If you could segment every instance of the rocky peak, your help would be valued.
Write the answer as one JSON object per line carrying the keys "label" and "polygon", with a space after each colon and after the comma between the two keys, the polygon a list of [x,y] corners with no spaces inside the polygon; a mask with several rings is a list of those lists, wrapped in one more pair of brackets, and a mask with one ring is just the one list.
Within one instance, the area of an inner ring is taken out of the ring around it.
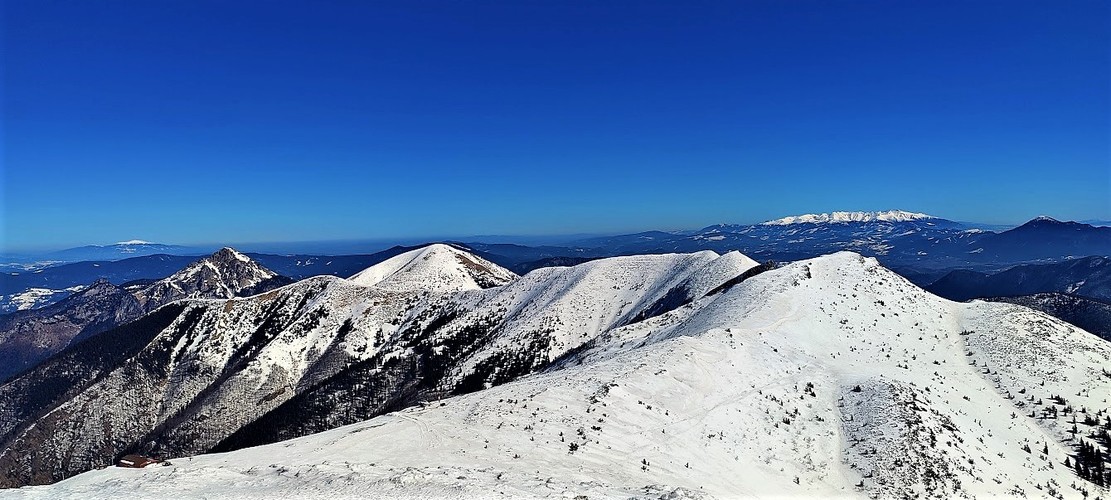
{"label": "rocky peak", "polygon": [[208,257],[207,259],[215,263],[234,265],[253,263],[253,261],[246,255],[230,247],[224,247],[219,250]]}
{"label": "rocky peak", "polygon": [[254,261],[245,255],[229,247],[225,247],[214,253],[191,264],[182,270],[137,292],[136,296],[143,303],[146,310],[150,311],[175,300],[190,298],[201,298],[216,299],[236,297],[252,291],[257,292],[269,282],[273,282],[279,275]]}

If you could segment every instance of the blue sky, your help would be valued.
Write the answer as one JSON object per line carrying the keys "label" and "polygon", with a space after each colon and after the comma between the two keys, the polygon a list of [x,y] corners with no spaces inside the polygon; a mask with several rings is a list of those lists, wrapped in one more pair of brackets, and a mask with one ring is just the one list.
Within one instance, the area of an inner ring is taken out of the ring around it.
{"label": "blue sky", "polygon": [[178,244],[495,234],[589,233],[699,227],[718,222],[753,222],[796,213],[901,208],[961,220],[1011,224],[1045,213],[1063,219],[1111,218],[1111,33],[1108,2],[899,1],[553,2],[346,2],[76,1],[14,0],[3,4],[3,235],[7,249],[56,247],[139,238]]}

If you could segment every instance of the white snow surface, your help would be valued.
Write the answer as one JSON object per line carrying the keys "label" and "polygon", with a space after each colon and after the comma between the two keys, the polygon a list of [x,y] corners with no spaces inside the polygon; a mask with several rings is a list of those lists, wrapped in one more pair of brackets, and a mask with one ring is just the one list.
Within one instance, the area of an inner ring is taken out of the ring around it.
{"label": "white snow surface", "polygon": [[[844,252],[796,263],[752,277],[735,286],[647,320],[623,324],[641,305],[627,305],[625,286],[636,286],[645,266],[666,264],[688,270],[660,276],[636,300],[645,305],[676,283],[698,281],[699,271],[727,263],[709,251],[685,256],[643,256],[601,260],[575,267],[538,270],[506,287],[462,294],[460,299],[520,308],[539,307],[590,317],[567,332],[598,331],[581,349],[543,372],[499,386],[293,440],[221,454],[171,458],[172,465],[138,470],[111,468],[89,472],[49,486],[0,491],[0,498],[575,498],[882,497],[926,497],[1081,496],[1079,485],[1092,497],[1109,494],[1077,479],[1061,462],[1070,450],[1067,418],[1031,418],[1060,394],[1077,410],[1111,408],[1111,379],[1099,373],[1111,360],[1111,343],[1038,312],[1010,304],[950,302],[925,292],[871,259]],[[616,303],[589,313],[591,299]],[[563,283],[575,293],[556,293]],[[745,259],[728,257],[743,268]]]}
{"label": "white snow surface", "polygon": [[732,251],[725,254],[709,263],[686,280],[686,287],[690,290],[693,297],[699,298],[722,284],[729,279],[740,275],[759,265],[755,260],[737,251]]}
{"label": "white snow surface", "polygon": [[472,371],[477,364],[498,353],[516,350],[524,344],[542,337],[547,348],[530,354],[546,361],[556,358],[590,341],[602,333],[627,324],[666,295],[674,287],[687,285],[690,280],[699,295],[744,272],[747,256],[722,258],[710,250],[691,254],[639,255],[596,260],[572,267],[540,268],[505,286],[456,298],[469,312],[444,328],[446,335],[482,322],[487,318],[497,318],[500,325],[499,334],[490,347],[474,354],[457,370],[460,376]]}
{"label": "white snow surface", "polygon": [[361,285],[396,291],[413,291],[415,287],[445,291],[475,290],[501,285],[513,280],[517,276],[509,271],[479,257],[446,244],[434,244],[400,254],[368,268],[349,278],[352,282]]}
{"label": "white snow surface", "polygon": [[851,212],[839,211],[830,213],[808,214],[786,217],[761,223],[765,225],[781,225],[827,223],[866,222],[882,221],[887,222],[903,222],[927,219],[935,219],[936,217],[922,213],[918,213],[899,210],[890,210],[888,211],[864,212]]}

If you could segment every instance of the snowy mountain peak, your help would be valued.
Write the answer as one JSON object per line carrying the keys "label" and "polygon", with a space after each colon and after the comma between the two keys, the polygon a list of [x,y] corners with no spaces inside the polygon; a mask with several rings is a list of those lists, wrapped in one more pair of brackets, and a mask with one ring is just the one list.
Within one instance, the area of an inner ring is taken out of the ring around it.
{"label": "snowy mountain peak", "polygon": [[230,247],[225,247],[200,260],[193,263],[169,278],[192,276],[196,274],[201,270],[207,268],[213,269],[219,278],[221,273],[243,274],[252,275],[263,279],[267,279],[276,276],[274,272],[255,262],[245,255]]}
{"label": "snowy mountain peak", "polygon": [[1088,225],[1072,221],[1063,221],[1048,216],[1042,215],[1028,221],[1014,229],[1060,229],[1079,230],[1084,228],[1093,229],[1098,231],[1104,228],[1094,228]]}
{"label": "snowy mountain peak", "polygon": [[115,245],[125,246],[136,245],[149,245],[154,243],[144,240],[136,239],[132,239],[134,240],[123,241],[115,243]]}
{"label": "snowy mountain peak", "polygon": [[866,212],[849,212],[841,211],[829,213],[809,214],[790,216],[770,221],[764,222],[763,225],[784,225],[814,223],[884,222],[905,222],[938,218],[927,214],[897,210],[890,210],[888,211]]}
{"label": "snowy mountain peak", "polygon": [[452,291],[480,289],[504,285],[517,277],[515,274],[493,263],[450,245],[437,243],[403,253],[363,270],[349,279],[357,284],[399,291],[434,290],[432,291]]}
{"label": "snowy mountain peak", "polygon": [[1063,225],[1068,223],[1059,220],[1045,215],[1042,215],[1030,220],[1023,225],[1036,226],[1044,226]]}
{"label": "snowy mountain peak", "polygon": [[235,261],[245,263],[252,262],[250,258],[244,254],[230,247],[224,247],[210,256],[210,259],[217,262],[230,262]]}
{"label": "snowy mountain peak", "polygon": [[230,298],[239,296],[267,281],[276,278],[278,274],[262,266],[245,255],[229,247],[225,247],[209,256],[199,260],[170,276],[154,283],[135,294],[149,311],[175,300],[187,298]]}

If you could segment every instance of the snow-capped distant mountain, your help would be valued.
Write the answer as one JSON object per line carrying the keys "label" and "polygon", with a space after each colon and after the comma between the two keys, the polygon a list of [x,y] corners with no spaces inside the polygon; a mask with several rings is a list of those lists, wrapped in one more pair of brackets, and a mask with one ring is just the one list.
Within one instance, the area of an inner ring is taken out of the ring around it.
{"label": "snow-capped distant mountain", "polygon": [[[1076,460],[1088,477],[1109,446],[1097,437],[1109,408],[1111,344],[1074,327],[1024,307],[984,302],[954,303],[926,293],[869,258],[845,252],[794,263],[712,291],[667,312],[636,322],[638,308],[692,277],[719,258],[706,254],[606,259],[567,269],[538,270],[526,276],[541,279],[570,272],[592,281],[558,318],[596,318],[576,325],[550,324],[560,339],[588,338],[539,373],[497,385],[499,372],[520,362],[518,355],[496,358],[488,372],[469,362],[449,365],[448,373],[486,373],[478,387],[498,386],[281,443],[180,460],[138,473],[116,467],[94,471],[51,486],[18,491],[25,498],[117,497],[139,492],[150,497],[275,498],[323,489],[332,497],[418,498],[447,496],[460,497],[717,498],[750,497],[971,498],[1033,495],[1063,498],[1106,496],[1109,491],[1077,477]],[[24,464],[72,463],[98,453],[71,446],[73,439],[112,428],[116,437],[149,412],[169,412],[180,392],[180,378],[148,364],[155,359],[175,360],[170,370],[205,373],[185,352],[211,345],[189,327],[158,343],[169,350],[105,376],[106,382],[133,372],[132,388],[169,382],[170,409],[154,405],[141,389],[125,398],[102,384],[88,387],[36,425],[4,438],[3,468],[21,475]],[[534,308],[563,296],[559,288],[524,284],[520,279],[505,287],[541,291],[537,301],[507,302],[505,311],[455,333],[426,333],[449,320],[429,309],[415,322],[417,338],[500,338],[496,345],[510,345],[532,329],[501,330],[502,319],[526,319]],[[392,400],[372,378],[361,381],[359,394],[393,409],[413,400]],[[471,342],[421,342],[427,356],[456,355]],[[459,302],[479,304],[504,292],[500,288],[459,293]],[[667,271],[651,286],[626,272],[661,265]],[[204,419],[234,419],[253,406],[240,404],[233,413],[214,403]],[[436,369],[434,363],[393,363],[381,358],[379,371]],[[101,409],[126,406],[130,418],[107,427]],[[26,397],[1,386],[0,404]],[[272,384],[274,398],[304,385]],[[230,375],[268,370],[251,362]],[[590,306],[616,293],[615,308]],[[249,392],[236,401],[270,402]],[[77,427],[72,411],[91,410]],[[210,439],[209,431],[198,428],[189,438]],[[301,351],[286,347],[279,351],[296,358]],[[257,381],[243,379],[240,388],[252,388]]]}
{"label": "snow-capped distant mountain", "polygon": [[40,309],[26,310],[0,316],[0,382],[32,366],[67,347],[84,339],[135,319],[173,301],[188,298],[220,299],[260,293],[292,282],[263,267],[233,249],[225,248],[212,255],[197,261],[167,278],[149,283],[145,282],[124,286],[117,286],[104,279],[98,280],[88,287],[56,303]]}
{"label": "snow-capped distant mountain", "polygon": [[780,225],[803,224],[867,222],[901,222],[916,221],[940,218],[925,214],[898,210],[890,210],[888,211],[864,212],[849,212],[841,211],[829,213],[809,214],[790,216],[765,222],[764,225]]}
{"label": "snow-capped distant mountain", "polygon": [[845,250],[879,258],[886,265],[906,273],[922,285],[932,282],[949,270],[956,268],[996,269],[1005,265],[1036,261],[1052,261],[1091,255],[1111,255],[1111,228],[1100,228],[1042,217],[1021,226],[997,233],[981,226],[958,222],[919,213],[894,210],[879,212],[839,212],[793,216],[753,225],[717,224],[692,232],[654,232],[615,236],[574,242],[587,248],[579,249],[584,256],[710,250],[721,252],[737,250],[759,260],[792,261]]}

